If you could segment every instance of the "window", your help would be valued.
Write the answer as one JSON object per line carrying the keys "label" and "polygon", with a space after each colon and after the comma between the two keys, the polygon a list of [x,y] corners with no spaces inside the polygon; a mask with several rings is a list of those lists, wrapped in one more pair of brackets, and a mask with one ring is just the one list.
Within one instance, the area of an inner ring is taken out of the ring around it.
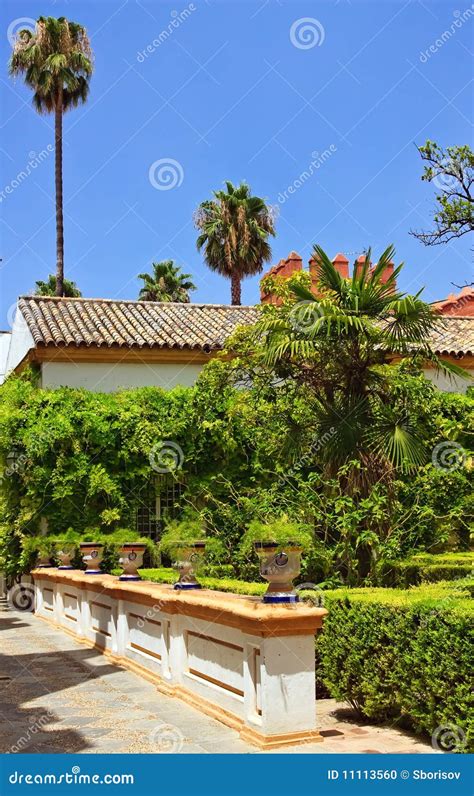
{"label": "window", "polygon": [[155,481],[150,482],[147,486],[142,489],[136,506],[136,529],[140,535],[148,536],[154,540],[160,539],[164,517],[172,519],[178,516],[180,511],[179,503],[184,490],[184,484],[177,482],[172,476],[164,475]]}

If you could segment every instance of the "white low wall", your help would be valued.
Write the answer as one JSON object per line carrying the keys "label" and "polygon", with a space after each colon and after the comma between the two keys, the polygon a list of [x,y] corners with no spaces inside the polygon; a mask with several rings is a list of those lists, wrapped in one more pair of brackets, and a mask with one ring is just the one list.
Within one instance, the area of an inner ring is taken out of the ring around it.
{"label": "white low wall", "polygon": [[99,648],[116,662],[156,681],[159,688],[177,696],[240,731],[243,738],[264,747],[278,746],[304,740],[316,740],[314,633],[321,627],[324,609],[306,605],[264,605],[258,599],[203,590],[182,592],[148,582],[124,583],[111,576],[86,576],[82,571],[61,571],[54,569],[39,569],[34,572],[37,615],[55,623],[85,642]]}

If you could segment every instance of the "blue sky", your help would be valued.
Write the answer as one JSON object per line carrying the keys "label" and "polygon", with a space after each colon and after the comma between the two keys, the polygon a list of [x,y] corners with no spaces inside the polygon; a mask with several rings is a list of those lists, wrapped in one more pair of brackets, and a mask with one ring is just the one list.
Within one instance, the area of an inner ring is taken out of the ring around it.
{"label": "blue sky", "polygon": [[[77,282],[85,295],[136,299],[139,287],[136,275],[156,260],[172,258],[193,276],[198,287],[193,301],[229,303],[229,283],[205,267],[195,245],[194,208],[226,179],[247,182],[278,209],[277,236],[272,245],[275,263],[295,248],[307,262],[313,243],[319,243],[332,256],[342,250],[352,259],[369,244],[377,254],[392,241],[406,266],[400,285],[411,293],[425,285],[427,301],[442,297],[453,290],[451,283],[472,280],[472,256],[467,238],[429,249],[409,235],[409,229],[427,227],[434,204],[434,186],[421,182],[422,164],[415,146],[430,138],[444,145],[471,143],[473,20],[470,2],[320,2],[181,0],[174,3],[114,0],[56,2],[19,0],[2,3],[0,88],[2,112],[1,171],[3,250],[0,271],[0,328],[8,328],[9,309],[19,295],[33,291],[35,281],[55,271],[53,119],[35,114],[28,89],[7,76],[8,34],[40,15],[67,16],[87,26],[96,58],[89,103],[64,117],[65,274]],[[257,277],[244,281],[243,303],[258,301]],[[299,176],[328,149],[330,154],[300,186]],[[17,182],[17,175],[31,164],[27,178]]]}

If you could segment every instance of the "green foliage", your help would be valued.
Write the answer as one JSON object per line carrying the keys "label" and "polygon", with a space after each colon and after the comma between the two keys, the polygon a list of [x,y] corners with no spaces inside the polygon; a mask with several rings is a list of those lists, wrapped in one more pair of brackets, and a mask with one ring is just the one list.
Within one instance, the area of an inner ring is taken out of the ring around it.
{"label": "green foliage", "polygon": [[[36,295],[47,296],[57,296],[57,280],[56,276],[50,274],[47,281],[38,280],[36,283]],[[82,294],[75,282],[67,279],[63,279],[63,295],[67,297],[81,297]]]}
{"label": "green foliage", "polygon": [[424,582],[432,582],[461,579],[474,574],[474,553],[423,554],[414,555],[406,559],[392,562],[388,561],[383,563],[383,582],[389,585],[406,587]]}
{"label": "green foliage", "polygon": [[[200,575],[199,582],[204,588],[243,595],[258,596],[262,595],[266,592],[268,584],[248,582],[230,578],[222,578]],[[173,584],[176,580],[176,572],[172,569],[168,568],[148,569],[145,568],[140,570],[140,574],[144,580],[148,580],[155,583]]]}
{"label": "green foliage", "polygon": [[273,213],[262,198],[252,195],[250,187],[245,183],[235,186],[227,180],[225,190],[215,191],[212,199],[202,202],[195,215],[196,226],[200,233],[197,240],[197,248],[204,251],[204,258],[208,267],[231,280],[231,296],[232,304],[241,304],[241,280],[245,277],[261,272],[263,265],[271,260],[271,250],[268,240],[270,235],[275,235]]}
{"label": "green foliage", "polygon": [[449,724],[458,726],[466,735],[466,744],[457,751],[468,751],[474,749],[474,734],[472,682],[473,661],[473,605],[469,597],[469,589],[460,581],[457,588],[453,583],[418,587],[409,590],[379,589],[344,590],[325,593],[325,606],[329,612],[325,619],[323,631],[317,638],[317,650],[319,675],[333,698],[350,702],[359,713],[375,721],[395,721],[430,735],[440,726]]}
{"label": "green foliage", "polygon": [[153,274],[143,273],[138,275],[139,279],[143,280],[143,286],[140,290],[139,296],[139,300],[146,301],[189,303],[189,292],[197,289],[191,279],[191,275],[186,273],[181,273],[181,267],[174,264],[173,260],[157,262],[152,262]]}
{"label": "green foliage", "polygon": [[33,102],[39,113],[51,113],[55,111],[59,97],[63,111],[67,110],[85,102],[89,91],[89,81],[93,71],[93,60],[89,42],[85,28],[81,25],[65,18],[39,17],[34,32],[26,28],[18,31],[9,65],[10,72],[13,76],[24,75],[26,84],[34,91]]}
{"label": "green foliage", "polygon": [[415,232],[410,233],[427,245],[435,245],[447,242],[454,238],[458,238],[474,230],[474,198],[472,192],[472,185],[474,181],[474,153],[468,145],[456,146],[448,146],[445,150],[435,142],[428,140],[419,150],[421,156],[426,165],[421,180],[434,183],[438,188],[436,196],[437,205],[433,220],[435,225],[433,230]]}
{"label": "green foliage", "polygon": [[283,515],[272,522],[265,522],[258,520],[253,520],[243,535],[240,547],[240,551],[243,555],[250,556],[255,556],[254,547],[255,542],[274,542],[280,550],[290,543],[294,543],[309,553],[314,550],[314,539],[310,528],[304,526],[296,522],[289,520],[287,516]]}
{"label": "green foliage", "polygon": [[[330,439],[320,423],[311,389],[292,380],[277,385],[259,371],[251,389],[236,388],[243,370],[239,356],[229,361],[214,361],[204,369],[196,386],[165,391],[153,387],[107,395],[72,389],[41,390],[26,378],[10,378],[0,389],[0,556],[9,578],[19,571],[22,540],[38,534],[43,518],[53,539],[70,527],[82,537],[113,534],[119,528],[135,528],[135,511],[149,487],[160,490],[161,477],[151,468],[150,453],[162,440],[173,440],[183,451],[181,468],[169,474],[185,485],[179,508],[188,508],[206,530],[205,571],[216,576],[226,572],[248,581],[258,580],[258,556],[241,552],[242,537],[252,522],[275,523],[285,514],[289,522],[309,529],[314,544],[303,554],[301,580],[327,588],[342,584],[383,583],[381,564],[425,550],[466,549],[473,518],[472,477],[468,456],[464,465],[450,471],[434,467],[429,456],[427,463],[409,475],[401,471],[391,485],[382,480],[368,491],[347,488],[349,473],[362,464],[355,462],[328,473],[325,449]],[[441,440],[452,439],[468,451],[474,401],[471,397],[437,392],[424,378],[393,367],[390,373],[387,399],[400,413],[408,410],[429,451]]]}

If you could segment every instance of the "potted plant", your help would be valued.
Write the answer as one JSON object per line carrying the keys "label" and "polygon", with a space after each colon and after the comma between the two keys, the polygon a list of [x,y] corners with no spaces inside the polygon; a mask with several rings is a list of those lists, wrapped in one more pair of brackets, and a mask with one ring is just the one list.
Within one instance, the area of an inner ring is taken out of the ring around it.
{"label": "potted plant", "polygon": [[48,568],[52,566],[51,561],[54,551],[54,543],[51,538],[41,536],[35,539],[37,558],[36,567],[41,568]]}
{"label": "potted plant", "polygon": [[313,543],[312,536],[308,528],[289,520],[284,516],[272,523],[263,523],[256,520],[251,523],[244,536],[242,547],[243,552],[249,552],[252,546],[260,560],[260,573],[269,583],[267,590],[263,598],[264,603],[293,603],[298,602],[298,596],[293,586],[293,581],[300,572],[301,564],[301,555],[305,550],[309,550]]}
{"label": "potted plant", "polygon": [[69,570],[74,568],[71,563],[71,561],[74,557],[80,540],[80,535],[71,528],[69,528],[64,534],[57,536],[55,540],[56,550],[56,554],[60,562],[57,568],[60,570]]}
{"label": "potted plant", "polygon": [[179,579],[174,585],[175,589],[187,590],[202,588],[196,578],[196,573],[202,562],[206,546],[206,540],[202,538],[204,534],[202,520],[190,518],[178,522],[176,521],[169,524],[160,541],[159,548],[160,552],[172,559],[172,564],[179,574]]}
{"label": "potted plant", "polygon": [[85,534],[79,546],[83,560],[86,566],[85,574],[89,575],[102,574],[102,570],[100,568],[100,564],[103,558],[103,551],[104,545],[102,541],[100,541],[101,535],[97,532]]}
{"label": "potted plant", "polygon": [[43,568],[52,567],[51,560],[53,553],[54,544],[51,538],[43,535],[29,537],[23,537],[22,543],[21,564],[23,570],[28,571],[34,567]]}

